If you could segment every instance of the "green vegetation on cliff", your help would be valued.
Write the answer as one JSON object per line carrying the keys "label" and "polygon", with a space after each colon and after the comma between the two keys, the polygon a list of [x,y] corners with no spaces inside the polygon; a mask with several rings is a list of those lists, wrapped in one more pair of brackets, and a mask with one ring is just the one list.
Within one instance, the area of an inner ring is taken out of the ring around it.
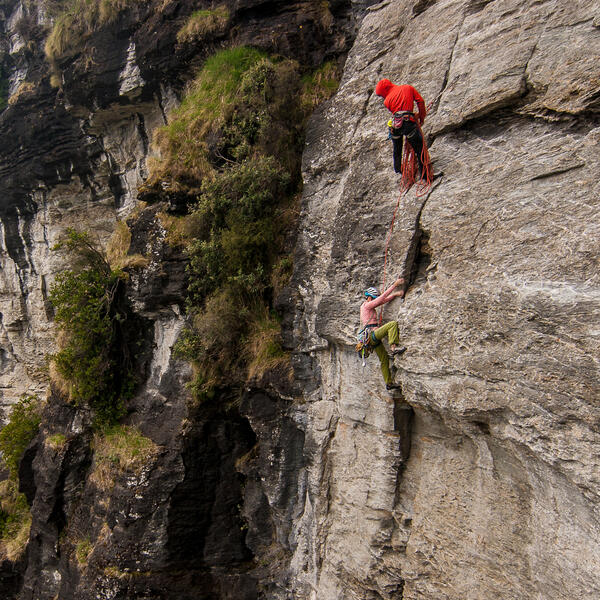
{"label": "green vegetation on cliff", "polygon": [[281,345],[279,320],[272,308],[275,296],[290,275],[292,266],[286,245],[297,214],[296,205],[301,185],[300,163],[306,119],[316,105],[335,91],[337,70],[330,64],[303,77],[295,61],[268,56],[252,48],[239,47],[222,51],[208,60],[190,87],[179,108],[173,113],[169,124],[156,133],[155,142],[162,157],[152,165],[152,174],[145,188],[188,196],[190,208],[185,227],[176,228],[178,241],[184,244],[190,259],[189,268],[188,306],[191,325],[178,342],[176,351],[195,365],[197,375],[193,388],[198,398],[211,398],[216,388],[229,389],[242,385],[251,377],[259,377],[267,370],[289,363]]}
{"label": "green vegetation on cliff", "polygon": [[126,472],[139,475],[144,468],[149,466],[152,458],[156,456],[158,449],[157,445],[149,438],[145,436],[136,428],[123,425],[115,425],[95,434],[93,445],[94,453],[94,465],[89,479],[100,489],[107,490],[112,488],[119,473]]}
{"label": "green vegetation on cliff", "polygon": [[209,36],[217,35],[224,32],[230,17],[229,9],[223,4],[212,9],[198,10],[191,14],[185,24],[179,31],[177,35],[177,41],[181,43],[196,41],[201,40]]}
{"label": "green vegetation on cliff", "polygon": [[27,447],[37,432],[40,420],[37,410],[38,399],[34,396],[23,396],[12,408],[9,421],[0,431],[0,450],[2,457],[2,461],[9,471],[11,480],[18,480],[18,468],[22,457]]}
{"label": "green vegetation on cliff", "polygon": [[130,344],[134,337],[125,300],[123,285],[124,275],[122,271],[112,269],[104,256],[92,242],[88,234],[68,230],[66,238],[54,248],[68,250],[72,260],[72,269],[60,273],[51,289],[50,299],[56,310],[55,319],[61,330],[60,349],[52,358],[54,384],[76,405],[87,405],[93,409],[97,424],[114,423],[124,412],[124,402],[133,392],[134,380]]}
{"label": "green vegetation on cliff", "polygon": [[264,54],[256,49],[239,47],[220,52],[207,60],[201,72],[191,84],[179,107],[172,114],[168,125],[156,131],[154,141],[161,154],[160,160],[151,163],[152,170],[148,185],[153,185],[159,182],[163,185],[167,184],[171,190],[194,191],[203,179],[215,173],[215,157],[210,155],[209,142],[219,136],[221,128],[230,117],[244,74],[260,61],[264,59]]}
{"label": "green vegetation on cliff", "polygon": [[0,432],[0,449],[3,464],[9,470],[9,478],[0,483],[0,555],[4,555],[11,560],[15,560],[20,557],[27,543],[31,521],[29,509],[25,495],[19,492],[19,465],[27,447],[37,433],[40,421],[38,411],[38,399],[33,396],[25,396],[13,406],[9,420]]}

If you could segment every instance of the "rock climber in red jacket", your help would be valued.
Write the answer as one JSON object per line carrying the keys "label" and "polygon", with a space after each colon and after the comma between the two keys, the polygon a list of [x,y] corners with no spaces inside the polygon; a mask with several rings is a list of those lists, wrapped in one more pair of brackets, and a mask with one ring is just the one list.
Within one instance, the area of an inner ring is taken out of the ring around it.
{"label": "rock climber in red jacket", "polygon": [[[396,173],[401,173],[403,141],[403,136],[406,136],[408,141],[415,152],[422,179],[424,177],[427,161],[423,152],[424,143],[421,131],[417,124],[422,125],[426,115],[426,107],[423,99],[416,89],[409,85],[394,85],[389,79],[382,79],[376,84],[375,93],[384,98],[384,104],[393,114],[391,133],[393,144],[393,155],[394,169]],[[413,113],[415,101],[418,107],[418,117]]]}

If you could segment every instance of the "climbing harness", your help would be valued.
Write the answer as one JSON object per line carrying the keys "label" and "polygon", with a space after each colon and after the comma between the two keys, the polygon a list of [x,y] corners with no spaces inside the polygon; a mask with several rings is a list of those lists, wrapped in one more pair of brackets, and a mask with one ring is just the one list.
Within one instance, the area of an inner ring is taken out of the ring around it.
{"label": "climbing harness", "polygon": [[373,349],[381,343],[374,335],[373,329],[378,326],[375,324],[368,324],[358,331],[357,336],[357,343],[355,347],[356,352],[358,353],[362,360],[362,367],[366,366],[366,359],[373,351]]}
{"label": "climbing harness", "polygon": [[398,111],[393,114],[393,118],[388,122],[388,126],[398,129],[402,127],[404,121],[416,122],[415,116],[412,111]]}

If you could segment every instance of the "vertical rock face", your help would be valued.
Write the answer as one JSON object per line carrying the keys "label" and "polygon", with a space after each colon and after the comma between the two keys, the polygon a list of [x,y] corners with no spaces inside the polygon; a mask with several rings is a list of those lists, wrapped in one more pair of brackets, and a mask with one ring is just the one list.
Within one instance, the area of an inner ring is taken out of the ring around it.
{"label": "vertical rock face", "polygon": [[[32,505],[32,534],[23,564],[2,566],[2,590],[21,599],[250,598],[321,600],[591,598],[600,596],[598,498],[598,317],[599,79],[600,33],[596,3],[516,0],[397,0],[370,7],[358,32],[338,94],[310,121],[303,167],[305,184],[293,279],[280,301],[296,374],[291,384],[275,374],[248,390],[239,410],[188,406],[189,368],[171,354],[184,322],[185,260],[166,243],[157,205],[143,209],[132,226],[132,252],[146,255],[151,263],[129,282],[129,296],[144,331],[138,366],[143,382],[131,404],[127,422],[152,439],[157,448],[141,471],[101,481],[91,446],[90,415],[50,398],[41,430],[21,463],[21,484]],[[136,206],[138,185],[147,177],[152,130],[164,123],[191,68],[214,48],[175,47],[175,33],[195,6],[177,2],[139,4],[93,34],[96,67],[81,53],[63,59],[61,93],[50,87],[43,49],[44,5],[4,0],[0,5],[2,75],[8,73],[9,106],[0,116],[0,403],[7,407],[24,392],[46,393],[45,356],[52,351],[55,335],[47,293],[63,259],[49,250],[68,226],[86,228],[103,243]],[[232,4],[233,23],[225,42],[247,43],[315,63],[344,51],[368,2],[330,2],[334,23],[322,23],[322,3],[243,2]],[[372,91],[381,77],[413,84],[431,105],[425,125],[436,175],[432,190],[420,198],[413,190],[400,198],[385,125],[389,115]],[[409,281],[405,300],[386,305],[385,319],[398,318],[407,352],[396,363],[402,394],[386,395],[375,356],[363,368],[352,350],[363,288],[382,283],[387,239],[386,282],[401,274]],[[83,563],[77,559],[77,545],[89,538],[95,546]],[[57,448],[51,436],[66,432],[66,442]]]}
{"label": "vertical rock face", "polygon": [[[304,159],[305,192],[292,295],[298,308],[292,326],[299,370],[318,376],[319,385],[308,389],[296,420],[305,432],[303,490],[289,535],[291,588],[301,598],[594,598],[599,595],[598,486],[598,271],[598,70],[600,37],[593,3],[457,1],[386,2],[373,7],[363,22],[335,99],[313,120]],[[388,114],[372,90],[381,77],[414,85],[432,106],[425,125],[436,176],[431,192],[418,198],[413,190],[400,198],[385,126]],[[351,350],[363,288],[383,281],[385,243],[397,208],[387,259],[387,283],[400,273],[409,283],[405,301],[386,305],[384,319],[398,319],[407,353],[396,361],[403,398],[387,398],[374,357],[364,370]]]}

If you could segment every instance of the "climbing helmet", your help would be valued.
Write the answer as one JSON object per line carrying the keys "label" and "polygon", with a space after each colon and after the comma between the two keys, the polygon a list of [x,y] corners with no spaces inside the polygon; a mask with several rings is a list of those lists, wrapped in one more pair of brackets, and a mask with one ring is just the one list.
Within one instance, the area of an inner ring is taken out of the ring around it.
{"label": "climbing helmet", "polygon": [[379,294],[378,290],[374,287],[370,287],[363,292],[366,297],[370,297],[374,299],[378,297],[380,295]]}

